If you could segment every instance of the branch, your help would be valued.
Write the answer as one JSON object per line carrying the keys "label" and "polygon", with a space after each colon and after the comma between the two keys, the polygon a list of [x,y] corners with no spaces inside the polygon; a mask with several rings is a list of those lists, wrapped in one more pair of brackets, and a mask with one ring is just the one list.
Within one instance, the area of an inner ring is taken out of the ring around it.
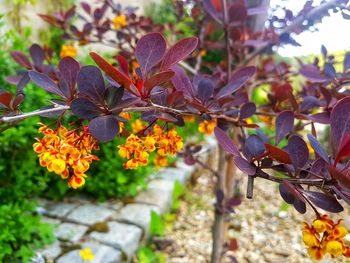
{"label": "branch", "polygon": [[[324,3],[318,6],[313,8],[313,9],[304,15],[302,15],[298,17],[282,30],[278,32],[278,36],[280,36],[283,34],[290,33],[297,27],[303,24],[304,21],[309,19],[334,7],[339,6],[343,6],[340,4],[338,4],[338,0],[331,0],[329,1]],[[240,66],[242,66],[246,65],[257,56],[262,53],[273,44],[271,42],[266,42],[266,43],[262,45],[247,56],[240,64]]]}
{"label": "branch", "polygon": [[0,117],[0,123],[5,123],[23,120],[27,118],[35,116],[39,116],[43,114],[52,113],[70,109],[70,107],[66,105],[59,105],[55,104],[53,108],[41,110],[37,110],[32,112],[24,113],[13,116],[6,116]]}

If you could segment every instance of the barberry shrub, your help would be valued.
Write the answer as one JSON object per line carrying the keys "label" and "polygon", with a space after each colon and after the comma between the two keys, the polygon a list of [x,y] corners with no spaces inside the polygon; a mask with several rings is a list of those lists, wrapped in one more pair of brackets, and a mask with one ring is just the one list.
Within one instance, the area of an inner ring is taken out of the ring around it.
{"label": "barberry shrub", "polygon": [[[204,0],[178,3],[178,20],[188,7],[198,28],[198,37],[166,40],[162,33],[166,25],[157,25],[151,19],[137,16],[132,9],[125,9],[111,1],[105,1],[95,9],[83,2],[82,7],[87,17],[81,31],[74,25],[75,7],[52,16],[40,15],[44,20],[64,30],[65,37],[82,45],[96,42],[115,46],[119,52],[113,65],[95,51],[89,54],[97,66],[83,65],[73,58],[73,49],[61,49],[67,53],[56,66],[51,63],[53,53],[34,44],[30,49],[31,60],[22,53],[13,51],[12,57],[26,69],[8,79],[17,85],[16,93],[1,91],[0,96],[3,115],[0,120],[6,128],[28,117],[39,115],[55,119],[55,123],[39,128],[44,134],[33,147],[39,155],[40,164],[68,181],[69,187],[78,188],[88,181],[87,173],[99,144],[111,141],[117,136],[126,136],[126,143],[114,146],[124,160],[123,169],[137,169],[148,164],[150,155],[155,154],[156,163],[160,165],[164,156],[179,153],[188,165],[198,163],[207,168],[199,159],[200,147],[195,145],[183,145],[183,140],[176,130],[185,125],[185,121],[195,117],[199,124],[199,131],[207,134],[214,133],[219,145],[217,169],[210,169],[217,182],[212,262],[219,262],[224,253],[231,248],[232,240],[225,240],[223,232],[226,228],[225,219],[242,200],[233,193],[235,172],[237,168],[247,176],[247,198],[253,198],[254,179],[258,177],[277,183],[282,198],[302,214],[309,206],[315,213],[316,219],[311,225],[304,223],[303,240],[311,257],[318,260],[328,255],[350,257],[349,249],[342,240],[348,232],[341,224],[318,212],[318,208],[333,213],[342,212],[344,203],[350,203],[348,168],[350,133],[350,99],[347,88],[349,78],[350,54],[345,55],[341,69],[334,66],[338,62],[322,47],[323,65],[317,59],[311,64],[300,63],[298,70],[285,62],[277,62],[269,54],[276,45],[297,44],[292,35],[306,30],[333,10],[342,13],[345,18],[349,18],[346,0],[323,1],[319,6],[309,0],[297,14],[284,8],[284,16],[271,15],[263,29],[267,10],[265,5],[233,1]],[[35,112],[21,113],[20,106],[24,99],[25,86],[30,81],[53,95],[52,105]],[[328,141],[331,147],[325,148],[319,138],[323,130],[317,129],[317,124],[326,125],[330,130]],[[134,124],[134,133],[125,129],[130,114],[141,112],[140,120]],[[252,100],[252,94],[265,84],[266,100],[258,103]],[[67,114],[73,114],[78,119],[65,128],[60,119]],[[293,81],[294,75],[303,76],[304,81],[298,89]],[[109,40],[106,33],[111,31],[117,33],[117,40]],[[106,17],[109,9],[115,18]],[[175,34],[182,31],[167,27]],[[131,32],[139,32],[141,37]],[[277,171],[284,176],[276,176]]]}

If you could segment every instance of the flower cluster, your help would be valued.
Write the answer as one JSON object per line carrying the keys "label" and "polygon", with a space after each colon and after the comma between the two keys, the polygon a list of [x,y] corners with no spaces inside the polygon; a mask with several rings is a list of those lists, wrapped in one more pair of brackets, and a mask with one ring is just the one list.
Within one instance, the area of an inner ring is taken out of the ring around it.
{"label": "flower cluster", "polygon": [[161,169],[159,168],[166,167],[168,164],[167,158],[166,156],[162,156],[158,154],[157,154],[153,161],[155,166],[157,167],[155,168]]}
{"label": "flower cluster", "polygon": [[217,125],[217,123],[216,119],[215,119],[208,121],[209,120],[205,120],[200,123],[199,124],[198,131],[201,133],[205,134],[210,135],[212,134],[214,130]]}
{"label": "flower cluster", "polygon": [[68,56],[73,57],[75,57],[77,54],[77,50],[74,46],[70,45],[63,45],[61,49],[60,56],[60,58],[63,58]]}
{"label": "flower cluster", "polygon": [[145,129],[146,127],[146,126],[143,121],[142,121],[139,119],[138,119],[134,121],[131,125],[133,132],[134,133],[136,134],[137,133]]}
{"label": "flower cluster", "polygon": [[314,260],[320,260],[328,253],[333,257],[337,257],[343,255],[350,258],[350,248],[344,244],[343,238],[347,235],[348,231],[345,227],[341,225],[341,219],[336,223],[325,215],[321,215],[319,219],[314,220],[312,225],[309,225],[305,222],[302,231],[303,241],[308,248],[308,253],[310,257]]}
{"label": "flower cluster", "polygon": [[46,126],[39,127],[39,133],[43,133],[44,135],[42,139],[36,138],[37,142],[33,144],[33,149],[38,154],[40,165],[47,168],[49,172],[54,172],[62,177],[62,179],[68,179],[68,185],[75,189],[84,185],[86,176],[85,172],[88,170],[93,160],[98,160],[97,156],[91,154],[92,150],[98,150],[99,148],[96,140],[90,134],[87,127],[84,127],[82,131],[71,130],[67,130],[64,126],[60,126],[57,130],[53,130]]}
{"label": "flower cluster", "polygon": [[158,125],[154,125],[153,133],[149,133],[146,137],[140,138],[134,134],[130,135],[127,139],[125,144],[118,146],[119,150],[119,155],[123,158],[129,159],[122,165],[126,169],[136,169],[140,166],[144,166],[148,164],[149,153],[155,151],[157,148],[157,153],[155,161],[156,166],[159,167],[165,166],[167,164],[166,155],[175,155],[177,151],[181,150],[183,146],[183,140],[181,136],[177,134],[174,128],[173,128],[166,132],[163,132],[162,128]]}
{"label": "flower cluster", "polygon": [[119,155],[123,158],[129,159],[123,165],[123,169],[136,169],[140,166],[147,166],[148,162],[149,153],[155,150],[155,138],[152,136],[147,136],[141,139],[137,135],[131,134],[127,139],[125,144],[118,146],[119,150]]}
{"label": "flower cluster", "polygon": [[112,19],[113,26],[115,30],[119,30],[122,26],[123,27],[127,26],[126,16],[124,15],[121,15],[114,17],[113,21]]}

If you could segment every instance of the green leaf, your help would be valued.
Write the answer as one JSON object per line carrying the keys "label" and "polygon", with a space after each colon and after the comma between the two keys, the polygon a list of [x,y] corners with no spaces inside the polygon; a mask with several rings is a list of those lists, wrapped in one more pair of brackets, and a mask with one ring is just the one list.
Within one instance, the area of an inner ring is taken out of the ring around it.
{"label": "green leaf", "polygon": [[151,235],[158,236],[164,236],[165,234],[165,225],[164,221],[161,216],[156,213],[157,212],[151,211],[151,212],[150,230]]}

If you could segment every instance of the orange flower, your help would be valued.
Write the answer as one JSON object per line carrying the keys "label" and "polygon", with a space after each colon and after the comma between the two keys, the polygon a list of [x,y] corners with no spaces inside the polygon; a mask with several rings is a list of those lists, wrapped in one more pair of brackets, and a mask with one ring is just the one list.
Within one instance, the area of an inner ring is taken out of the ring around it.
{"label": "orange flower", "polygon": [[137,133],[145,129],[146,127],[146,126],[143,121],[142,121],[138,119],[136,121],[131,124],[133,132],[134,133],[136,134]]}
{"label": "orange flower", "polygon": [[82,131],[78,132],[77,130],[68,131],[65,127],[61,126],[55,131],[45,126],[41,126],[38,131],[44,134],[42,139],[37,138],[37,142],[33,144],[34,151],[38,153],[39,161],[40,165],[47,168],[49,171],[61,176],[62,179],[67,179],[70,175],[70,170],[74,173],[68,181],[69,186],[75,189],[84,185],[85,181],[84,177],[86,177],[85,172],[89,169],[90,165],[93,160],[98,160],[97,156],[91,154],[92,150],[98,150],[97,142],[90,134],[87,127],[83,127]]}
{"label": "orange flower", "polygon": [[167,166],[168,162],[167,163],[167,158],[166,156],[162,156],[158,154],[157,154],[154,160],[154,165],[159,169],[163,167]]}

